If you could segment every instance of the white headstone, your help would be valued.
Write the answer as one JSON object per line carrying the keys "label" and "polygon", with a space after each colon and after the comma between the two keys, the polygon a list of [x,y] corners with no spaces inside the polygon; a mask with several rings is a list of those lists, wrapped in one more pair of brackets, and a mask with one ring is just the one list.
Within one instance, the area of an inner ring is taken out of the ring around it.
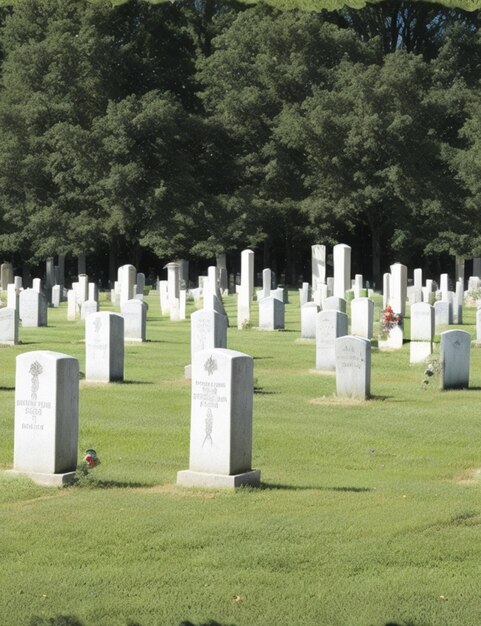
{"label": "white headstone", "polygon": [[418,268],[416,268],[413,273],[414,277],[414,287],[417,289],[422,289],[423,284],[422,269]]}
{"label": "white headstone", "polygon": [[356,298],[360,298],[361,296],[361,291],[363,288],[363,278],[362,274],[356,274],[355,276],[353,288],[354,292],[354,297]]}
{"label": "white headstone", "polygon": [[81,320],[85,320],[88,316],[94,313],[97,313],[99,309],[99,303],[95,300],[86,300],[81,304],[80,317]]}
{"label": "white headstone", "polygon": [[90,314],[85,320],[85,343],[86,347],[85,380],[95,382],[107,382],[119,380],[123,380],[124,376],[124,321],[123,316],[107,311]]}
{"label": "white headstone", "polygon": [[440,283],[441,299],[445,301],[449,300],[448,299],[449,286],[448,275],[446,272],[445,274],[441,274],[440,279]]}
{"label": "white headstone", "polygon": [[440,333],[440,356],[441,378],[441,389],[467,388],[469,386],[470,352],[471,336],[468,332],[460,330],[450,330]]}
{"label": "white headstone", "polygon": [[389,305],[390,299],[390,294],[391,274],[389,273],[384,273],[383,276],[383,309],[387,309],[385,308]]}
{"label": "white headstone", "polygon": [[458,280],[456,286],[455,297],[453,303],[453,324],[463,324],[463,315],[464,293],[464,286],[463,282]]}
{"label": "white headstone", "polygon": [[16,356],[14,462],[14,472],[27,474],[37,483],[49,485],[60,485],[73,480],[77,463],[78,439],[79,364],[77,359],[61,353],[46,351],[33,351]]}
{"label": "white headstone", "polygon": [[336,392],[338,397],[343,397],[354,398],[364,400],[370,398],[371,362],[371,344],[369,340],[363,338],[351,336],[346,336],[336,339],[335,351],[336,357]]}
{"label": "white headstone", "polygon": [[450,317],[450,303],[446,300],[442,300],[440,301],[436,301],[434,305],[435,317],[435,327],[437,328],[443,325],[447,325],[451,322]]}
{"label": "white headstone", "polygon": [[374,308],[374,301],[368,298],[356,298],[351,301],[351,335],[362,337],[370,340],[373,336]]}
{"label": "white headstone", "polygon": [[20,289],[16,287],[14,283],[10,283],[12,284],[7,285],[7,307],[9,308],[18,310],[19,306],[19,301]]}
{"label": "white headstone", "polygon": [[121,314],[124,319],[124,337],[125,341],[140,342],[144,342],[146,339],[146,331],[147,305],[140,300],[135,298],[124,303],[121,308]]}
{"label": "white headstone", "polygon": [[332,296],[325,299],[323,306],[323,310],[337,310],[341,312],[346,313],[346,300],[343,298]]}
{"label": "white headstone", "polygon": [[53,308],[57,308],[60,306],[61,296],[61,289],[60,285],[54,285],[52,288],[52,296],[51,300]]}
{"label": "white headstone", "polygon": [[311,246],[312,274],[312,287],[313,291],[317,290],[321,284],[325,284],[326,280],[326,246],[324,245],[317,244]]}
{"label": "white headstone", "polygon": [[187,297],[187,293],[185,289],[180,289],[179,292],[179,320],[185,320],[186,318],[186,309]]}
{"label": "white headstone", "polygon": [[41,279],[39,278],[34,278],[32,282],[32,289],[37,292],[40,293],[42,293],[42,286]]}
{"label": "white headstone", "polygon": [[80,305],[88,299],[88,275],[84,274],[80,274],[78,277],[78,304]]}
{"label": "white headstone", "polygon": [[0,308],[0,344],[10,345],[14,345],[18,344],[18,328],[19,324],[18,311],[14,308]]}
{"label": "white headstone", "polygon": [[263,270],[263,297],[269,297],[271,294],[271,290],[272,274],[270,269],[268,268],[267,268]]}
{"label": "white headstone", "polygon": [[127,264],[120,267],[118,276],[120,284],[120,307],[125,302],[129,300],[134,298],[134,287],[137,273],[136,269],[133,265]]}
{"label": "white headstone", "polygon": [[316,369],[326,371],[334,371],[336,366],[335,351],[335,342],[337,338],[348,335],[348,318],[347,314],[334,310],[323,310],[318,313],[316,317]]}
{"label": "white headstone", "polygon": [[410,363],[417,363],[422,362],[432,354],[433,350],[433,342],[435,331],[435,318],[434,307],[426,302],[412,304],[410,312],[411,320]]}
{"label": "white headstone", "polygon": [[284,302],[272,296],[268,296],[259,301],[259,328],[266,330],[271,330],[284,329],[284,311],[285,307]]}
{"label": "white headstone", "polygon": [[202,309],[195,312],[190,316],[191,326],[191,353],[192,357],[195,352],[217,348],[227,348],[227,318],[221,314],[212,309]]}
{"label": "white headstone", "polygon": [[254,252],[248,249],[241,252],[241,284],[237,304],[237,325],[239,329],[250,323],[250,308],[253,295],[254,285]]}
{"label": "white headstone", "polygon": [[253,358],[242,353],[224,349],[215,349],[197,352],[193,355],[192,378],[190,452],[189,470],[178,472],[177,483],[186,486],[233,488],[244,484],[255,485],[260,484],[260,472],[251,469],[252,449],[253,368]]}
{"label": "white headstone", "polygon": [[99,292],[98,287],[96,283],[92,282],[88,283],[88,300],[93,301],[99,301]]}
{"label": "white headstone", "polygon": [[22,325],[22,327],[38,327],[47,325],[47,302],[44,295],[32,289],[27,289],[20,292],[19,303],[19,314]]}
{"label": "white headstone", "polygon": [[79,314],[79,311],[78,307],[76,294],[74,290],[68,290],[67,295],[67,319],[70,321],[75,321]]}
{"label": "white headstone", "polygon": [[309,294],[309,283],[304,282],[299,290],[300,307],[309,302],[310,299]]}
{"label": "white headstone", "polygon": [[405,316],[407,293],[407,267],[400,263],[396,263],[391,266],[390,297],[389,303],[396,314],[400,314],[403,320]]}
{"label": "white headstone", "polygon": [[16,289],[22,289],[23,287],[23,280],[21,276],[14,276],[14,280],[13,282],[15,286]]}
{"label": "white headstone", "polygon": [[313,302],[308,302],[301,306],[301,338],[306,339],[314,339],[316,336],[316,317],[319,310],[317,305]]}
{"label": "white headstone", "polygon": [[180,264],[173,262],[166,265],[168,276],[167,281],[168,285],[167,289],[169,313],[171,321],[178,321],[180,318]]}
{"label": "white headstone", "polygon": [[350,287],[351,261],[351,247],[345,244],[337,244],[333,250],[334,272],[334,296],[341,298],[345,298],[345,293]]}

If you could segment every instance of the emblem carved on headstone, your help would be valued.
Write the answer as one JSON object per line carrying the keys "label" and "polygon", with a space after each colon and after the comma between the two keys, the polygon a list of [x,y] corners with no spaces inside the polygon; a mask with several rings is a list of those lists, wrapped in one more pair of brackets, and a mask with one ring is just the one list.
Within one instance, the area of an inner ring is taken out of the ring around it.
{"label": "emblem carved on headstone", "polygon": [[204,440],[202,446],[203,447],[208,439],[210,442],[212,447],[213,443],[212,435],[213,425],[213,415],[211,410],[210,407],[207,411],[207,414],[205,420],[205,435]]}
{"label": "emblem carved on headstone", "polygon": [[209,376],[213,374],[216,369],[217,371],[217,363],[215,359],[211,356],[209,358],[204,365],[204,368],[206,372],[207,372]]}
{"label": "emblem carved on headstone", "polygon": [[42,367],[38,361],[34,361],[30,367],[29,372],[32,377],[31,386],[31,400],[37,400],[37,394],[39,387],[39,377],[43,371]]}

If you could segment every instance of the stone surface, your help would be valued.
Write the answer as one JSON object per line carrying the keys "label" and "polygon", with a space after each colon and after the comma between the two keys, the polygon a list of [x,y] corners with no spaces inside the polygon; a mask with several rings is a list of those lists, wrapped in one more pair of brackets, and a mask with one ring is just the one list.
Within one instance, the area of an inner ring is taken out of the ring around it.
{"label": "stone surface", "polygon": [[426,302],[412,304],[410,311],[411,319],[411,333],[410,337],[411,341],[425,341],[432,342],[434,338],[435,328],[435,314],[434,307]]}
{"label": "stone surface", "polygon": [[79,315],[79,311],[78,307],[76,294],[74,290],[68,290],[67,295],[67,319],[74,322]]}
{"label": "stone surface", "polygon": [[168,304],[170,319],[172,321],[176,321],[180,320],[180,264],[173,262],[166,265],[167,273],[167,288]]}
{"label": "stone surface", "polygon": [[383,276],[383,311],[388,306],[390,299],[391,274],[389,273],[384,273]]}
{"label": "stone surface", "polygon": [[254,288],[254,252],[248,249],[241,252],[241,283],[237,303],[237,327],[240,329],[250,323],[250,309]]}
{"label": "stone surface", "polygon": [[325,284],[326,280],[326,246],[324,245],[317,244],[311,246],[312,277],[312,281],[311,283],[313,292],[317,290],[321,284]]}
{"label": "stone surface", "polygon": [[370,340],[373,336],[374,308],[374,302],[368,298],[357,298],[351,301],[351,335],[362,337]]}
{"label": "stone surface", "polygon": [[351,247],[345,244],[337,244],[333,249],[334,275],[334,290],[333,295],[341,298],[345,298],[345,293],[350,287],[351,263]]}
{"label": "stone surface", "polygon": [[14,345],[18,344],[18,336],[19,320],[18,311],[15,309],[9,307],[0,309],[0,344],[9,345]]}
{"label": "stone surface", "polygon": [[313,302],[308,302],[301,306],[301,338],[306,339],[314,339],[316,335],[316,317],[319,310],[317,305]]}
{"label": "stone surface", "polygon": [[[178,483],[208,487],[224,486],[236,486],[243,484],[259,484],[260,473],[252,474],[251,462],[252,456],[253,362],[252,358],[242,353],[224,349],[214,349],[205,351],[196,352],[193,357],[192,368],[191,423],[189,471],[178,473]],[[193,482],[196,473],[201,473],[200,482]],[[238,476],[236,480],[226,480],[229,477]]]}
{"label": "stone surface", "polygon": [[378,346],[379,350],[397,350],[402,348],[404,335],[402,327],[396,324],[389,332],[387,338],[378,340]]}
{"label": "stone surface", "polygon": [[336,339],[335,354],[336,352],[336,392],[338,397],[344,397],[364,400],[370,398],[371,364],[371,343],[367,339],[351,336],[346,336]]}
{"label": "stone surface", "polygon": [[120,284],[120,306],[129,300],[133,299],[135,294],[134,289],[137,272],[135,267],[131,264],[127,264],[120,267],[118,273],[118,281]]}
{"label": "stone surface", "polygon": [[469,386],[470,352],[471,337],[468,332],[460,330],[450,330],[440,333],[440,359],[441,375],[440,377],[441,389],[447,389],[466,388]]}
{"label": "stone surface", "polygon": [[93,301],[99,301],[99,290],[97,284],[93,282],[89,282],[88,285],[88,300]]}
{"label": "stone surface", "polygon": [[135,298],[124,303],[121,307],[121,314],[124,319],[124,337],[125,341],[140,342],[144,342],[146,338],[147,305],[140,300]]}
{"label": "stone surface", "polygon": [[407,267],[400,263],[396,263],[391,266],[390,295],[389,302],[395,313],[401,314],[403,320],[404,319],[406,310],[407,290]]}
{"label": "stone surface", "polygon": [[447,325],[451,323],[450,315],[452,314],[452,309],[449,302],[441,300],[442,301],[436,301],[434,305],[435,317],[435,327]]}
{"label": "stone surface", "polygon": [[88,316],[94,313],[97,313],[99,309],[98,301],[94,300],[86,300],[81,304],[81,308],[80,315],[81,320],[85,320]]}
{"label": "stone surface", "polygon": [[19,316],[21,321],[22,327],[38,327],[47,325],[47,302],[44,295],[32,289],[27,289],[20,292],[19,303]]}
{"label": "stone surface", "polygon": [[223,315],[212,309],[202,309],[195,312],[190,316],[191,324],[191,358],[193,358],[194,353],[205,350],[211,350],[215,348],[227,348],[227,318]]}
{"label": "stone surface", "polygon": [[283,302],[273,296],[269,296],[259,300],[259,328],[266,330],[273,330],[284,329],[284,314],[285,306]]}
{"label": "stone surface", "polygon": [[309,302],[310,298],[310,294],[309,283],[304,282],[303,284],[302,282],[302,288],[299,288],[299,295],[300,307]]}
{"label": "stone surface", "polygon": [[61,299],[61,289],[60,285],[55,285],[52,287],[51,294],[51,300],[52,306],[57,309],[60,305]]}
{"label": "stone surface", "polygon": [[14,283],[12,283],[7,286],[7,307],[17,310],[19,309],[19,297],[21,289],[16,287]]}
{"label": "stone surface", "polygon": [[433,343],[429,341],[411,341],[409,345],[410,345],[410,364],[413,364],[425,362],[431,355],[433,352]]}
{"label": "stone surface", "polygon": [[347,307],[345,298],[335,297],[337,296],[332,296],[325,299],[323,306],[323,310],[337,310],[346,313],[346,309]]}
{"label": "stone surface", "polygon": [[86,348],[85,379],[92,382],[106,382],[123,380],[124,376],[124,320],[122,316],[114,313],[105,311],[91,314],[87,317],[85,325],[85,344]]}
{"label": "stone surface", "polygon": [[81,305],[84,301],[88,300],[88,275],[84,274],[80,274],[78,277],[78,293],[77,291],[78,299],[78,304]]}
{"label": "stone surface", "polygon": [[14,472],[25,473],[42,484],[61,484],[67,481],[77,467],[78,435],[79,364],[77,359],[61,353],[46,351],[33,351],[16,356],[14,461]]}
{"label": "stone surface", "polygon": [[348,335],[348,318],[347,314],[334,310],[324,310],[317,313],[316,320],[316,369],[324,371],[334,371],[336,367],[335,348],[336,338]]}

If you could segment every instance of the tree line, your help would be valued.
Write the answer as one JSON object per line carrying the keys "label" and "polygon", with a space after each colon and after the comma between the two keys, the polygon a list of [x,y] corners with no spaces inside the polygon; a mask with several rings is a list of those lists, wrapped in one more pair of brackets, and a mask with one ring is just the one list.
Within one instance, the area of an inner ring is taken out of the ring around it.
{"label": "tree line", "polygon": [[383,270],[395,260],[437,271],[454,256],[481,256],[481,43],[478,14],[432,4],[384,2],[358,10],[304,12],[297,10],[281,11],[265,4],[243,5],[231,0],[182,0],[167,4],[151,4],[137,0],[114,6],[108,1],[20,0],[12,7],[0,8],[0,253],[17,265],[35,265],[54,254],[105,256],[111,277],[122,260],[158,266],[175,257],[186,257],[210,264],[217,253],[234,253],[249,245],[261,253],[262,265],[284,273],[290,283],[303,271],[312,243],[350,243],[356,266],[379,285]]}

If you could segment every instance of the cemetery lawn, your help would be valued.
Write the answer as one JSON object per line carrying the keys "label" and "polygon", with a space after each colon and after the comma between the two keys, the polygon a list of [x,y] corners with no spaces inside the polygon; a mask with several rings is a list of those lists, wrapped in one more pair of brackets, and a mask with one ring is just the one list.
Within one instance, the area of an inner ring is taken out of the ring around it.
{"label": "cemetery lawn", "polygon": [[[481,625],[481,444],[481,349],[472,348],[470,390],[440,392],[434,379],[423,390],[424,366],[409,366],[409,344],[397,353],[373,353],[372,400],[365,402],[335,400],[335,376],[314,374],[315,341],[301,341],[298,297],[291,291],[284,332],[228,329],[228,347],[253,355],[255,383],[253,468],[261,470],[262,488],[225,492],[176,487],[176,472],[189,467],[190,383],[184,380],[184,367],[190,360],[189,321],[173,323],[160,316],[157,298],[149,295],[148,343],[126,345],[125,384],[96,385],[80,382],[79,460],[90,446],[97,450],[102,464],[75,487],[46,489],[0,472],[0,626],[59,624],[82,626],[226,625],[432,626]],[[83,322],[66,322],[66,303],[58,310],[49,309],[49,328],[21,330],[22,346],[0,348],[0,469],[12,467],[15,355],[31,350],[54,350],[77,357],[84,372]],[[474,334],[474,309],[465,309],[465,329]],[[234,297],[228,297],[226,307],[233,325],[236,319]]]}

